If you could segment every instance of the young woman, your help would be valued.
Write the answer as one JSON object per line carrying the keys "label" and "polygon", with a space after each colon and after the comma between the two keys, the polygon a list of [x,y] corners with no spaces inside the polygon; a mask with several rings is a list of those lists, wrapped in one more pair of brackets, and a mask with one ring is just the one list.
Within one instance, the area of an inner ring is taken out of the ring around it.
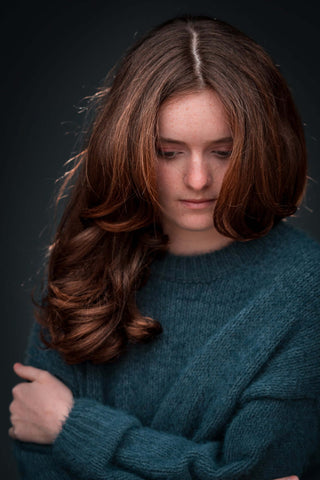
{"label": "young woman", "polygon": [[319,268],[320,250],[318,244],[283,221],[295,212],[302,199],[306,182],[306,150],[302,125],[286,83],[264,50],[249,38],[225,23],[205,17],[175,18],[155,28],[130,49],[117,68],[114,78],[95,96],[97,111],[86,143],[62,186],[60,197],[70,188],[70,197],[50,249],[47,283],[29,343],[26,365],[15,364],[15,372],[26,381],[15,386],[10,411],[16,454],[23,479],[128,479],[266,480],[295,474],[306,480],[317,470],[320,429],[319,415],[320,381]]}

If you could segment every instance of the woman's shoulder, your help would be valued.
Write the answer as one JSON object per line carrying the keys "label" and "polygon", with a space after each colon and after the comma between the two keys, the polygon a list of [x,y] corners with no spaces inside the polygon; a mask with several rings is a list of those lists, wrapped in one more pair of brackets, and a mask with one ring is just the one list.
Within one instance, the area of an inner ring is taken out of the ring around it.
{"label": "woman's shoulder", "polygon": [[320,255],[320,244],[311,234],[304,230],[288,222],[283,222],[279,227],[279,232],[283,238],[283,243],[287,248],[294,249],[298,253],[305,257],[314,256],[319,259]]}
{"label": "woman's shoulder", "polygon": [[320,245],[307,233],[289,224],[285,223],[271,232],[267,241],[269,249],[264,258],[268,259],[261,265],[269,267],[265,274],[268,278],[254,298],[254,313],[263,318],[264,334],[270,344],[276,339],[275,334],[277,328],[279,342],[274,350],[270,351],[270,356],[261,371],[261,375],[252,383],[245,393],[245,399],[277,394],[280,398],[319,398],[320,386],[320,297],[319,293],[320,283],[319,265],[320,257]]}
{"label": "woman's shoulder", "polygon": [[264,238],[258,239],[260,255],[255,257],[256,264],[255,269],[251,268],[253,273],[251,282],[254,286],[253,301],[257,298],[262,300],[269,299],[267,304],[279,305],[283,310],[283,322],[302,322],[302,328],[314,328],[319,338],[320,320],[320,244],[307,233],[285,222],[279,225]]}
{"label": "woman's shoulder", "polygon": [[320,283],[320,243],[308,233],[286,222],[282,222],[266,237],[266,259],[269,263],[270,267],[279,272],[280,276],[285,275],[288,279],[291,275],[299,284],[301,280],[316,282]]}

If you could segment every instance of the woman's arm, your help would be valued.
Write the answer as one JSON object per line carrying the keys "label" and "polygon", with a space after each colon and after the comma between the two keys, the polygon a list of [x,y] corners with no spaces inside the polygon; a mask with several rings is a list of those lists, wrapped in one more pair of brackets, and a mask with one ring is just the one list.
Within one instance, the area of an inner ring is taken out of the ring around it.
{"label": "woman's arm", "polygon": [[[317,408],[312,402],[304,401],[283,402],[278,400],[260,399],[248,403],[235,415],[227,430],[224,439],[199,443],[191,439],[142,426],[137,418],[91,400],[77,399],[65,424],[53,445],[54,456],[61,465],[72,467],[70,463],[71,455],[76,456],[77,460],[73,471],[86,479],[103,478],[103,473],[106,467],[111,464],[149,479],[157,479],[184,480],[188,479],[207,480],[233,480],[240,477],[252,480],[262,480],[296,473],[300,474],[312,453],[318,438],[319,425]],[[88,449],[88,438],[90,438],[90,448]]]}
{"label": "woman's arm", "polygon": [[[53,448],[52,444],[40,444],[36,441],[41,438],[34,438],[34,442],[30,443],[31,438],[25,437],[25,442],[10,429],[10,433],[15,439],[13,443],[13,452],[17,462],[21,479],[26,480],[79,480],[79,476],[72,473],[69,468],[59,465],[56,459],[53,455]],[[58,383],[63,385],[64,389],[68,388],[72,392],[72,396],[80,393],[78,384],[76,371],[70,366],[66,365],[56,351],[45,349],[39,337],[39,325],[35,323],[31,331],[29,338],[25,361],[33,366],[50,371],[51,375],[48,374],[43,377],[48,378],[53,377]],[[34,409],[33,421],[38,421],[41,415],[39,403],[41,399],[34,399],[30,394],[37,392],[32,386],[32,382],[25,382],[14,387],[14,403],[20,398],[20,405],[21,425],[25,425],[26,429],[31,433],[32,428],[26,423],[26,419],[31,417],[25,412],[30,411],[30,407]],[[141,477],[131,474],[111,465],[106,470],[104,478],[109,478],[113,480],[141,480]],[[45,396],[43,405],[44,411],[47,411],[49,401],[48,396]],[[55,396],[55,392],[48,390],[50,400]],[[57,406],[56,401],[54,407],[51,411],[55,411]],[[24,402],[29,402],[27,407]],[[10,411],[13,405],[11,403]],[[57,395],[61,396],[61,392]],[[17,431],[19,434],[19,427]]]}
{"label": "woman's arm", "polygon": [[[16,389],[15,399],[12,404],[13,422],[21,426],[13,433],[19,438],[26,441],[49,443],[54,442],[52,454],[59,467],[68,470],[79,478],[95,480],[102,478],[113,468],[123,472],[123,478],[129,479],[134,474],[135,478],[158,479],[233,479],[241,476],[250,479],[270,479],[278,474],[282,475],[290,473],[287,458],[292,459],[291,472],[302,471],[303,464],[312,450],[317,432],[314,424],[316,417],[316,410],[310,401],[280,402],[276,400],[262,399],[249,402],[243,406],[230,424],[223,442],[215,442],[197,443],[182,437],[143,427],[136,418],[101,404],[93,400],[76,398],[73,404],[71,391],[61,382],[48,373],[34,368],[19,365],[15,367],[16,372],[31,383],[20,384]],[[65,422],[65,412],[71,408],[70,413]],[[294,427],[299,433],[299,438],[295,437]]]}

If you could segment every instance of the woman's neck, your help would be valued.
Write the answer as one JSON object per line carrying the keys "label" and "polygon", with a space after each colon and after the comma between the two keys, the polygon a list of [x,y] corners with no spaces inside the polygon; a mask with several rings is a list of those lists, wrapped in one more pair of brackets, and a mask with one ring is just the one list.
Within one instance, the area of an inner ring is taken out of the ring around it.
{"label": "woman's neck", "polygon": [[170,232],[169,237],[169,252],[176,255],[196,255],[222,249],[232,243],[232,239],[221,234],[215,230],[203,231],[189,231],[185,230],[183,231]]}

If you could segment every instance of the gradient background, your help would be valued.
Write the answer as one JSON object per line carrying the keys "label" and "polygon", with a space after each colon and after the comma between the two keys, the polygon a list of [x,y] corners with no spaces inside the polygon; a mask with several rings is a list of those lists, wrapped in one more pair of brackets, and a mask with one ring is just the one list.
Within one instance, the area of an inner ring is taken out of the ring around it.
{"label": "gradient background", "polygon": [[11,389],[17,380],[12,371],[13,361],[22,361],[28,332],[32,322],[31,289],[40,282],[39,272],[43,260],[44,250],[49,241],[53,215],[52,205],[56,178],[63,174],[63,164],[76,150],[77,133],[81,130],[84,115],[79,114],[79,108],[84,105],[83,98],[94,93],[108,71],[138,36],[157,24],[175,15],[187,13],[210,15],[230,22],[251,36],[269,52],[288,81],[304,123],[310,162],[309,174],[311,178],[305,203],[292,221],[320,241],[319,143],[318,138],[320,128],[319,113],[319,15],[311,1],[297,2],[282,0],[246,1],[228,0],[163,1],[155,3],[151,1],[67,1],[61,2],[34,2],[16,3],[2,11],[2,51],[1,97],[3,132],[1,159],[2,277],[2,323],[4,327],[1,345],[1,378],[4,385],[1,392],[0,466],[1,478],[11,480],[18,478],[7,434],[9,426],[8,406],[11,400]]}

